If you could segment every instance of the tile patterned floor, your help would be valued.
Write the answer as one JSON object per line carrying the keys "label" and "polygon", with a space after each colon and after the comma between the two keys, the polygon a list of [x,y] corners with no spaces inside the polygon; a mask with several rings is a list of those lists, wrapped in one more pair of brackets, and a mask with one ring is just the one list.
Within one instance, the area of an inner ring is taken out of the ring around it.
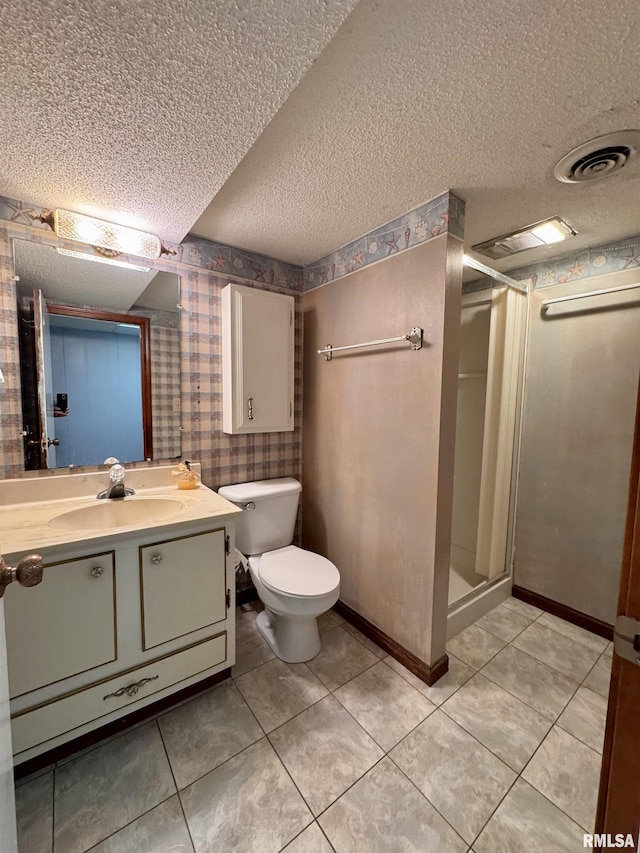
{"label": "tile patterned floor", "polygon": [[288,665],[276,659],[255,629],[256,608],[239,609],[237,660],[232,679],[150,721],[20,783],[16,789],[20,853],[236,853],[396,853],[521,853],[572,853],[583,849],[582,833],[593,829],[612,651],[607,641],[511,598],[449,642],[450,671],[435,687],[428,687],[332,611],[320,618],[323,651],[309,664]]}

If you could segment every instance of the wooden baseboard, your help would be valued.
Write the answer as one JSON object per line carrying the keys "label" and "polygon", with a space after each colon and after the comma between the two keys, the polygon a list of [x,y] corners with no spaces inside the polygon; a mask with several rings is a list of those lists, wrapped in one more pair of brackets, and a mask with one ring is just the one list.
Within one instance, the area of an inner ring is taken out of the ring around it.
{"label": "wooden baseboard", "polygon": [[350,606],[339,600],[334,606],[334,610],[346,620],[393,657],[429,686],[431,686],[448,671],[448,658],[446,654],[437,661],[434,665],[430,666],[405,648],[387,634],[354,610]]}
{"label": "wooden baseboard", "polygon": [[17,781],[59,761],[65,759],[82,750],[95,745],[122,732],[131,726],[150,718],[185,700],[193,697],[230,677],[231,667],[193,684],[154,702],[65,743],[14,766],[14,780]]}
{"label": "wooden baseboard", "polygon": [[531,605],[537,607],[606,639],[613,640],[613,626],[603,621],[536,593],[515,585],[511,588],[513,597]]}

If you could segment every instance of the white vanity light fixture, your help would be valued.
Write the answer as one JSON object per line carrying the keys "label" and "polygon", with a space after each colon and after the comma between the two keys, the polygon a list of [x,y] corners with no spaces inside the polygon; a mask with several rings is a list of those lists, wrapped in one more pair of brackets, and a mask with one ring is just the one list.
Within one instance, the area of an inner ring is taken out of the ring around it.
{"label": "white vanity light fixture", "polygon": [[115,263],[117,265],[147,271],[149,268],[117,260],[121,254],[154,260],[160,258],[162,254],[173,255],[177,253],[164,246],[156,235],[75,212],[62,209],[49,210],[43,209],[39,215],[30,214],[32,219],[46,223],[59,237],[90,245],[93,249],[93,254],[77,252],[71,250],[58,248],[59,252],[72,256],[78,256],[95,261]]}

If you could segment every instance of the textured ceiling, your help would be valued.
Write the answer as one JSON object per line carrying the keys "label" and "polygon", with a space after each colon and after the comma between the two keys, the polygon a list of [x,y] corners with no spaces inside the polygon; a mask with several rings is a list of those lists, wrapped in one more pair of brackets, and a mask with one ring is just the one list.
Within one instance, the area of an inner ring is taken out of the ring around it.
{"label": "textured ceiling", "polygon": [[[561,184],[552,177],[555,164],[565,152],[596,135],[640,125],[639,91],[640,69],[640,7],[637,0],[603,3],[599,0],[536,0],[530,3],[502,0],[390,3],[362,0],[191,231],[296,263],[309,263],[451,187],[467,202],[466,246],[554,214],[561,214],[580,234],[561,248],[566,252],[640,233],[640,164],[614,176],[582,186]],[[522,253],[492,265],[507,270],[559,254],[558,246]]]}
{"label": "textured ceiling", "polygon": [[[3,42],[3,84],[0,90],[0,194],[33,203],[72,208],[150,230],[169,242],[181,240],[187,231],[295,263],[309,263],[451,187],[467,201],[466,238],[467,246],[552,214],[563,215],[580,235],[562,248],[570,251],[640,233],[640,163],[613,177],[582,186],[562,185],[553,178],[553,165],[571,148],[598,134],[640,125],[640,7],[637,1],[538,0],[534,2],[447,0],[323,0],[189,0],[67,0],[17,0],[0,4],[0,30]],[[505,270],[560,253],[556,246],[523,253],[494,265]]]}
{"label": "textured ceiling", "polygon": [[2,84],[0,88],[0,194],[36,204],[69,208],[149,230],[168,241],[180,241],[214,196],[348,14],[356,0],[261,0],[255,3],[244,0],[81,0],[10,0],[0,3],[0,30],[2,41]]}

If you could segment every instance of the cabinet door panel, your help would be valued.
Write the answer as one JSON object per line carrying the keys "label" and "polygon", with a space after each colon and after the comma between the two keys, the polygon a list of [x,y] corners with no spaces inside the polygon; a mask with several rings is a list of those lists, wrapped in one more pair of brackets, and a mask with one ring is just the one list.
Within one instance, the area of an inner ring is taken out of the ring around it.
{"label": "cabinet door panel", "polygon": [[12,698],[117,659],[115,631],[115,584],[113,551],[85,558],[47,565],[42,583],[32,589],[13,584],[5,597],[6,623],[10,692]]}
{"label": "cabinet door panel", "polygon": [[149,649],[225,619],[226,609],[225,530],[175,539],[140,548],[141,595],[142,599],[142,637],[143,649]]}
{"label": "cabinet door panel", "polygon": [[226,433],[289,431],[293,430],[294,359],[294,318],[295,302],[293,297],[257,289],[230,284],[222,291],[223,311],[223,428]]}

